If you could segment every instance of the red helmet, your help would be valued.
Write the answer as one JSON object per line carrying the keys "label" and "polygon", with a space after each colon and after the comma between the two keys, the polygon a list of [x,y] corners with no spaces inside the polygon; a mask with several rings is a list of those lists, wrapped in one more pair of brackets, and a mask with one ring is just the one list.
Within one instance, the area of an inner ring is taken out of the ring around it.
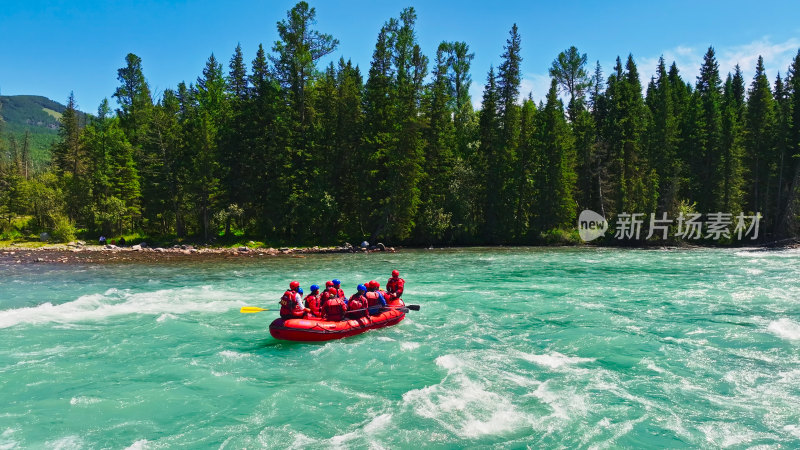
{"label": "red helmet", "polygon": [[370,289],[374,289],[377,283],[375,280],[372,280],[368,282],[367,287]]}
{"label": "red helmet", "polygon": [[289,285],[291,291],[292,290],[296,290],[300,287],[300,283],[297,281],[291,281]]}
{"label": "red helmet", "polygon": [[397,270],[393,270],[392,273],[392,277],[396,278],[399,277],[399,271]]}
{"label": "red helmet", "polygon": [[334,295],[334,297],[337,293],[337,290],[335,288],[331,287],[327,289],[329,290],[328,291],[329,295]]}
{"label": "red helmet", "polygon": [[326,281],[326,287],[329,288],[334,286],[333,282],[331,281]]}

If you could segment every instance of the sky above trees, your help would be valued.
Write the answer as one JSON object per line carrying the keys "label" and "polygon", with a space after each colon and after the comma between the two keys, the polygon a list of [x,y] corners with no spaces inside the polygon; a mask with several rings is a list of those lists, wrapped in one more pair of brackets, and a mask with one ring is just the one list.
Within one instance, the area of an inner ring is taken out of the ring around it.
{"label": "sky above trees", "polygon": [[[523,42],[520,95],[532,92],[534,99],[545,99],[549,85],[548,67],[559,52],[572,45],[588,55],[591,65],[598,59],[606,72],[612,68],[617,54],[624,58],[631,52],[639,66],[643,87],[655,72],[658,58],[663,54],[668,64],[674,59],[686,80],[697,76],[707,46],[714,45],[723,76],[738,63],[745,73],[753,73],[758,55],[763,55],[768,78],[773,79],[779,70],[783,75],[800,43],[800,2],[780,1],[762,5],[742,1],[716,2],[676,1],[666,3],[632,2],[555,2],[517,1],[399,2],[358,0],[341,2],[311,2],[317,11],[317,28],[341,41],[339,47],[322,61],[320,67],[343,56],[367,71],[380,26],[406,6],[414,6],[418,13],[417,32],[422,51],[432,56],[441,40],[465,41],[476,55],[471,70],[474,81],[484,79],[490,65],[498,66],[509,26],[517,22]],[[201,74],[204,62],[212,52],[225,60],[240,42],[247,61],[252,60],[260,42],[269,48],[278,37],[275,25],[295,3],[291,0],[264,1],[125,1],[121,2],[5,0],[0,15],[0,95],[39,94],[63,102],[73,90],[80,110],[95,111],[103,98],[113,95],[117,71],[130,51],[141,57],[145,74],[156,95],[183,80],[191,81]],[[471,95],[477,107],[481,96],[481,83],[473,83]]]}

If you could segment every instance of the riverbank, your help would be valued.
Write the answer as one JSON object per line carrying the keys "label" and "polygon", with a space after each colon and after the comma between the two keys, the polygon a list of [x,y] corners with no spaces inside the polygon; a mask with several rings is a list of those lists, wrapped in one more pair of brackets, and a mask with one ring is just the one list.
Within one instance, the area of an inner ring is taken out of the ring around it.
{"label": "riverbank", "polygon": [[279,248],[267,248],[242,246],[233,248],[205,247],[197,247],[190,245],[175,245],[171,247],[151,247],[140,244],[122,247],[111,245],[87,245],[81,241],[72,243],[38,246],[27,243],[16,243],[0,248],[0,263],[84,263],[131,262],[182,261],[217,259],[234,259],[285,256],[301,258],[311,254],[347,253],[396,252],[395,248],[381,245],[364,248],[350,246],[294,248],[289,247]]}
{"label": "riverbank", "polygon": [[[380,252],[395,253],[398,249],[380,244],[366,248],[356,247],[349,245],[330,247],[295,247],[267,248],[255,246],[219,247],[184,245],[174,245],[170,247],[150,247],[144,244],[121,247],[113,245],[88,245],[80,241],[66,244],[43,244],[36,242],[14,243],[7,245],[0,245],[0,263],[85,263],[89,264],[123,262],[145,262],[208,260],[229,260],[283,256],[303,258],[309,255],[340,253],[367,253]],[[585,244],[589,247],[644,249],[686,249],[725,248],[719,246],[711,247],[686,243],[679,243],[671,245],[633,246],[623,247]],[[769,250],[800,248],[800,241],[794,238],[758,244],[742,248]]]}

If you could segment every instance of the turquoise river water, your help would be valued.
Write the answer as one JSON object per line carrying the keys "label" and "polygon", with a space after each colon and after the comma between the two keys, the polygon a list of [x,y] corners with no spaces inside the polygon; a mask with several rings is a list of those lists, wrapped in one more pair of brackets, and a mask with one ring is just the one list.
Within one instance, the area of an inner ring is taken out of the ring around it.
{"label": "turquoise river water", "polygon": [[[800,250],[706,249],[702,250],[520,249],[409,250],[394,254],[319,255],[201,262],[86,265],[21,264],[0,266],[0,448],[413,448],[483,448],[800,447]],[[337,277],[349,295],[356,284],[374,278],[384,284],[393,267],[407,280],[405,302],[422,306],[396,326],[329,343],[305,344],[273,340],[266,328],[278,313],[239,314],[241,305],[273,307],[290,279],[301,280],[303,287]]]}

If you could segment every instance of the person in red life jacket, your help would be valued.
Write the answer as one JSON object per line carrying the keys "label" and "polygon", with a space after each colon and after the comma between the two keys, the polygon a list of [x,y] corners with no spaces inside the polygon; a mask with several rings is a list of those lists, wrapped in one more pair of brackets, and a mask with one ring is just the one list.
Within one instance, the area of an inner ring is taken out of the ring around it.
{"label": "person in red life jacket", "polygon": [[310,293],[305,299],[305,307],[306,315],[310,317],[321,317],[321,311],[320,304],[321,298],[319,291],[319,286],[314,284],[310,286]]}
{"label": "person in red life jacket", "polygon": [[338,279],[334,279],[332,280],[333,286],[337,291],[337,295],[338,297],[347,298],[344,292],[340,287],[341,283]]}
{"label": "person in red life jacket", "polygon": [[331,281],[326,281],[326,286],[322,293],[320,297],[320,308],[322,309],[327,302],[330,297],[330,295],[328,291],[332,288],[333,288],[333,282]]}
{"label": "person in red life jacket", "polygon": [[280,303],[281,304],[280,313],[281,318],[286,319],[299,318],[303,317],[305,311],[302,305],[302,297],[298,290],[300,289],[299,282],[293,280],[290,284],[290,289],[285,292],[281,298]]}
{"label": "person in red life jacket", "polygon": [[348,302],[348,311],[353,311],[347,313],[347,317],[357,319],[367,315],[366,307],[367,308],[368,301],[365,295],[367,288],[361,283],[357,288],[357,292],[351,296]]}
{"label": "person in red life jacket", "polygon": [[388,281],[386,285],[386,292],[391,295],[391,299],[396,299],[401,297],[403,293],[405,280],[401,278],[400,279],[398,270],[392,270],[392,277]]}
{"label": "person in red life jacket", "polygon": [[378,282],[372,279],[367,285],[367,291],[365,295],[368,303],[369,313],[371,314],[375,314],[380,311],[379,306],[386,307],[387,305],[385,298],[383,294],[380,290],[380,286]]}
{"label": "person in red life jacket", "polygon": [[340,321],[344,319],[345,312],[347,311],[347,304],[345,299],[337,296],[335,288],[331,288],[327,290],[328,298],[322,308],[325,319],[329,321]]}

